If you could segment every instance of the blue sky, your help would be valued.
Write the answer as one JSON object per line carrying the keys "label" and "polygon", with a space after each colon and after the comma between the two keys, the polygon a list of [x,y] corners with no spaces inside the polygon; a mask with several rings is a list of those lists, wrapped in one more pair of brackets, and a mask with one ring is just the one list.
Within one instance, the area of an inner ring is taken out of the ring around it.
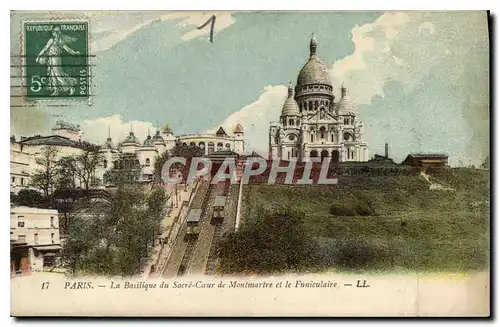
{"label": "blue sky", "polygon": [[[41,124],[21,124],[20,114],[12,111],[12,133],[25,135],[48,127],[55,118],[53,112],[70,121],[82,125],[90,141],[103,142],[110,124],[114,139],[122,139],[129,130],[131,121],[138,137],[144,137],[148,130],[153,131],[157,121],[170,124],[176,134],[205,131],[222,125],[229,129],[237,123],[243,124],[249,147],[264,153],[267,148],[267,129],[270,121],[278,118],[288,82],[295,83],[298,72],[308,58],[308,44],[312,32],[316,33],[319,45],[318,52],[329,68],[335,88],[345,83],[365,125],[364,136],[372,153],[383,152],[384,143],[389,142],[391,155],[399,162],[409,152],[444,152],[449,154],[453,164],[479,164],[486,156],[489,145],[488,40],[486,14],[478,12],[460,13],[428,13],[418,12],[388,13],[376,12],[274,13],[226,13],[216,13],[216,34],[212,45],[208,40],[208,27],[201,31],[195,29],[214,13],[190,13],[174,15],[167,13],[117,13],[113,15],[90,13],[92,50],[96,55],[94,72],[95,96],[92,106],[78,104],[59,109],[42,107],[33,109]],[[18,37],[14,28],[12,41]],[[11,51],[16,51],[15,45],[11,45]],[[16,16],[13,23],[23,17]]]}

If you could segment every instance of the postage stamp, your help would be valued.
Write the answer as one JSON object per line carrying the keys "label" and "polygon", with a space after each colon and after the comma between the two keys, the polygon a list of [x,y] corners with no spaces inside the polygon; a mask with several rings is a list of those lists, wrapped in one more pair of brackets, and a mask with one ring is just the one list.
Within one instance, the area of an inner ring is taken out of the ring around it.
{"label": "postage stamp", "polygon": [[28,100],[40,99],[89,98],[88,21],[50,21],[24,22],[23,26],[24,40],[24,62],[23,66],[26,86],[26,96]]}

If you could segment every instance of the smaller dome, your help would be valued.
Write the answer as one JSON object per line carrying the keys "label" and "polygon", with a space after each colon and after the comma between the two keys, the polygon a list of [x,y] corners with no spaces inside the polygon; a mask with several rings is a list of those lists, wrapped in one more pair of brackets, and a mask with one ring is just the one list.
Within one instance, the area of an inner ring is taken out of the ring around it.
{"label": "smaller dome", "polygon": [[336,110],[338,110],[340,114],[345,113],[353,113],[355,112],[355,108],[347,93],[347,89],[343,85],[342,87],[342,96],[340,100],[335,106]]}
{"label": "smaller dome", "polygon": [[102,149],[110,149],[112,150],[116,149],[112,141],[111,137],[108,137],[106,141],[104,143],[102,147]]}
{"label": "smaller dome", "polygon": [[163,133],[167,134],[168,133],[172,133],[172,131],[169,125],[170,124],[166,124],[163,128]]}
{"label": "smaller dome", "polygon": [[150,135],[149,134],[144,142],[143,141],[143,146],[154,146],[154,142]]}
{"label": "smaller dome", "polygon": [[164,143],[164,139],[163,138],[160,134],[160,132],[158,129],[155,134],[152,138],[152,139],[155,144],[158,143]]}
{"label": "smaller dome", "polygon": [[243,127],[242,125],[238,123],[235,127],[233,132],[236,133],[243,133]]}
{"label": "smaller dome", "polygon": [[137,137],[135,136],[133,132],[130,132],[129,134],[122,143],[139,143],[139,141]]}
{"label": "smaller dome", "polygon": [[282,109],[282,113],[281,116],[299,116],[300,114],[299,106],[298,105],[294,98],[293,89],[291,82],[288,89],[288,97],[285,102]]}

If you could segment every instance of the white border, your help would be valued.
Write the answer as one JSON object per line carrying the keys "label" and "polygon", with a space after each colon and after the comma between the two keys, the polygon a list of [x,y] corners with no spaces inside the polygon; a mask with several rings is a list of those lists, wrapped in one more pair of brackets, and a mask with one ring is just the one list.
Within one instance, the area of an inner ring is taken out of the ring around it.
{"label": "white border", "polygon": [[[165,1],[156,0],[139,2],[133,1],[111,2],[105,3],[101,0],[71,1],[62,0],[50,1],[19,0],[7,7],[7,1],[1,2],[4,26],[2,30],[4,48],[1,52],[5,70],[3,76],[10,74],[6,64],[10,59],[10,18],[8,10],[118,10],[233,10],[368,10],[385,11],[391,9],[396,10],[480,10],[491,9],[493,15],[500,13],[500,0],[468,0],[442,1],[430,0],[408,1],[389,0],[367,1],[355,0],[319,1],[315,2],[294,0],[282,1],[255,0],[250,2],[236,4],[232,1],[217,1],[209,2],[201,0]],[[7,198],[10,194],[8,187],[10,169],[5,158],[1,171],[2,195],[1,193],[2,208],[8,208]],[[10,318],[10,303],[9,292],[3,291],[1,299],[2,303],[2,322],[6,325],[19,323]],[[10,120],[3,118],[1,122],[1,129],[4,133],[1,144],[3,153],[7,154],[8,148],[7,138],[10,134]],[[427,326],[447,324],[456,325],[459,321],[434,321],[424,320],[420,321],[412,320],[412,324]],[[10,279],[9,272],[4,265],[1,280],[3,284],[2,290],[9,289]],[[7,233],[5,226],[0,234],[4,245],[1,250],[6,254],[2,262],[7,262]],[[79,325],[92,326],[100,326],[110,321],[79,321]],[[333,321],[337,325],[362,325],[369,321]],[[10,86],[10,80],[2,77],[2,92],[7,93]],[[279,321],[251,321],[250,323],[260,326],[266,326]],[[494,44],[499,44],[498,31],[493,31],[492,35]],[[144,321],[133,320],[124,323],[142,326]],[[302,325],[309,325],[307,321],[292,322],[284,320],[282,324],[296,323]],[[49,321],[40,321],[36,324],[52,326],[55,322]],[[495,147],[492,151],[492,156],[498,149],[498,139],[494,134]],[[499,314],[499,301],[495,301],[496,305],[492,310]],[[498,95],[498,82],[490,92]],[[496,222],[494,234],[498,237],[499,222]],[[72,321],[61,321],[57,325],[70,325]],[[10,101],[9,94],[5,94],[2,98],[5,102]],[[8,225],[7,215],[3,214],[3,224]],[[473,324],[475,321],[460,321],[459,324]],[[391,323],[398,325],[406,321],[397,320]],[[386,325],[388,321],[377,321],[381,325]],[[191,321],[183,323],[188,324],[201,323]],[[34,321],[20,323],[23,324],[34,324]],[[9,107],[9,103],[5,103],[4,110]],[[494,169],[498,169],[500,164],[496,163]],[[231,325],[237,321],[226,321]],[[155,323],[164,325],[163,320]],[[494,112],[496,108],[491,108],[489,112]],[[495,202],[500,195],[495,194]],[[498,260],[498,252],[493,250],[495,254]],[[499,23],[497,15],[496,20],[496,27]],[[172,321],[165,321],[169,324],[176,323]],[[218,320],[211,323],[223,323]],[[10,110],[7,113],[10,119]],[[497,59],[498,49],[495,55]],[[116,321],[122,323],[125,321]]]}

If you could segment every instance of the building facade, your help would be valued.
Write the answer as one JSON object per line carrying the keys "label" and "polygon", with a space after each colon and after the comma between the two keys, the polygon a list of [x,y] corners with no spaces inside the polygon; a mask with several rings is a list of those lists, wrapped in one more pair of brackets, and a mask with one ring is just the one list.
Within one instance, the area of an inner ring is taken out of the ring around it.
{"label": "building facade", "polygon": [[314,34],[310,42],[310,58],[300,71],[295,88],[290,84],[288,91],[288,96],[283,106],[279,122],[271,124],[269,131],[269,158],[273,159],[307,161],[311,158],[328,158],[335,162],[341,162],[352,161],[357,162],[368,161],[369,157],[367,144],[363,139],[363,124],[356,116],[357,112],[348,95],[347,88],[343,86],[341,90],[341,97],[339,101],[335,101],[334,89],[326,66],[317,53],[318,46]]}
{"label": "building facade", "polygon": [[[121,142],[115,144],[110,135],[102,145],[98,145],[87,142],[83,133],[78,125],[73,125],[59,120],[52,129],[50,134],[45,136],[37,135],[30,137],[21,137],[20,141],[12,137],[10,141],[10,152],[11,192],[17,193],[24,188],[29,188],[31,177],[36,171],[44,168],[36,162],[42,155],[45,147],[54,147],[57,151],[56,161],[62,157],[82,154],[85,148],[99,146],[99,151],[103,159],[97,168],[95,174],[96,180],[104,181],[104,174],[118,165],[123,154],[132,154],[136,156],[140,170],[140,179],[144,181],[152,180],[154,171],[154,165],[157,158],[174,147],[176,143],[183,143],[187,145],[195,145],[204,149],[206,156],[216,151],[229,150],[242,155],[245,149],[243,135],[243,127],[238,123],[230,135],[221,127],[214,133],[187,134],[175,136],[169,126],[157,130],[154,135],[148,135],[146,139],[142,141],[138,139],[132,130]],[[77,187],[82,183],[76,181]]]}
{"label": "building facade", "polygon": [[11,273],[16,274],[25,274],[31,271],[41,271],[47,268],[52,268],[55,264],[55,258],[59,255],[61,248],[59,230],[59,224],[58,211],[53,209],[44,209],[20,206],[18,207],[11,207],[10,214],[11,265]]}
{"label": "building facade", "polygon": [[53,147],[56,151],[55,161],[63,157],[81,154],[86,147],[95,145],[85,141],[83,134],[79,127],[62,121],[57,121],[49,134],[44,136],[38,135],[27,137],[22,137],[18,141],[12,136],[10,140],[10,180],[11,192],[18,193],[20,189],[28,188],[31,181],[31,176],[38,170],[44,168],[36,161],[41,158],[45,147]]}

